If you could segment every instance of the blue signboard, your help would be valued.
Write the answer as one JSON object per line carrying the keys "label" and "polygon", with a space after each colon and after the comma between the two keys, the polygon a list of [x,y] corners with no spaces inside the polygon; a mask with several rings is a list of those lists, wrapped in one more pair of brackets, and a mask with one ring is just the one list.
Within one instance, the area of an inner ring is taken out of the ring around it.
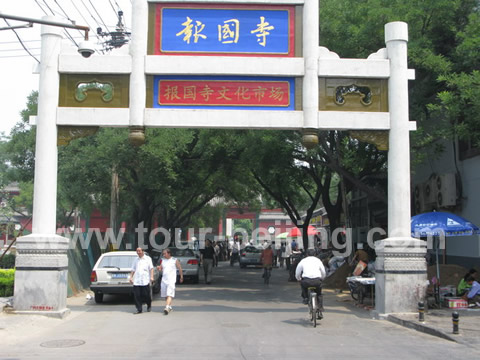
{"label": "blue signboard", "polygon": [[216,54],[220,53],[233,54],[244,54],[288,56],[293,56],[294,38],[293,34],[294,16],[294,8],[286,6],[279,7],[267,6],[262,8],[254,7],[242,7],[205,5],[201,8],[193,6],[169,5],[170,6],[158,4],[156,19],[156,30],[155,53],[160,54],[179,53],[186,54],[191,53]]}

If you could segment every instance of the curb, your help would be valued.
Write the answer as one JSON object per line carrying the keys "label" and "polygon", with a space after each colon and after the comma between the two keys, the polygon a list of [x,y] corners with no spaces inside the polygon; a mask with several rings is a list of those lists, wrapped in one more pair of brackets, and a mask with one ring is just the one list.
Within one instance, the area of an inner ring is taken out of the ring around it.
{"label": "curb", "polygon": [[393,315],[388,315],[387,320],[396,324],[428,334],[434,336],[458,343],[460,340],[448,334],[433,327],[429,326],[424,323],[401,319],[400,317]]}

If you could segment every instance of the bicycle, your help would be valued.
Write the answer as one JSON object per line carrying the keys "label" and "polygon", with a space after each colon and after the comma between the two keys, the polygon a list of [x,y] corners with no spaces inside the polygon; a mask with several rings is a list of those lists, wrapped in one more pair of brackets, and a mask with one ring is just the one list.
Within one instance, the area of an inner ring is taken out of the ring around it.
{"label": "bicycle", "polygon": [[264,270],[263,279],[264,277],[264,284],[267,285],[269,284],[269,280],[271,276],[272,267],[265,267]]}
{"label": "bicycle", "polygon": [[308,287],[308,299],[309,315],[310,319],[313,323],[313,327],[315,328],[317,324],[317,320],[322,320],[323,316],[321,309],[322,307],[321,303],[321,299],[322,295],[317,295],[316,291],[316,287]]}

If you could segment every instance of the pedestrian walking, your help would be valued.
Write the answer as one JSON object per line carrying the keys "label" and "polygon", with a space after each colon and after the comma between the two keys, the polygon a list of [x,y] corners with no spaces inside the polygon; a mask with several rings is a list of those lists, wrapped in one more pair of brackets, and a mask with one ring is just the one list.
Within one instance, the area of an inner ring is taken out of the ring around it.
{"label": "pedestrian walking", "polygon": [[214,249],[214,267],[218,267],[218,263],[220,254],[220,248],[218,242],[215,242]]}
{"label": "pedestrian walking", "polygon": [[212,272],[215,256],[215,251],[211,241],[210,240],[206,240],[205,244],[205,248],[200,250],[201,258],[201,262],[203,266],[205,278],[205,283],[207,284],[211,284]]}
{"label": "pedestrian walking", "polygon": [[280,250],[280,267],[284,268],[283,267],[284,263],[286,259],[286,246],[285,242],[282,241],[281,243]]}
{"label": "pedestrian walking", "polygon": [[235,262],[239,260],[239,256],[240,246],[239,240],[236,240],[238,239],[234,237],[234,240],[232,245],[230,261],[230,266],[233,266]]}
{"label": "pedestrian walking", "polygon": [[280,245],[274,241],[272,244],[273,256],[273,267],[278,267],[279,265],[281,254]]}
{"label": "pedestrian walking", "polygon": [[291,265],[291,260],[290,256],[291,256],[293,252],[292,253],[292,248],[290,242],[287,242],[286,245],[284,256],[286,263],[286,270],[289,271],[290,271]]}
{"label": "pedestrian walking", "polygon": [[134,302],[135,304],[136,310],[133,314],[138,314],[142,313],[143,302],[145,302],[147,306],[147,312],[151,312],[151,304],[152,300],[151,298],[150,283],[154,281],[153,268],[153,264],[151,259],[140,247],[135,250],[138,256],[133,263],[129,280],[133,285]]}
{"label": "pedestrian walking", "polygon": [[161,292],[161,297],[165,299],[165,305],[164,314],[168,315],[172,309],[171,305],[174,297],[175,297],[175,288],[177,277],[177,270],[178,268],[180,279],[180,283],[183,283],[183,271],[179,260],[173,257],[172,257],[170,249],[163,249],[161,263],[157,268],[160,271],[162,271]]}

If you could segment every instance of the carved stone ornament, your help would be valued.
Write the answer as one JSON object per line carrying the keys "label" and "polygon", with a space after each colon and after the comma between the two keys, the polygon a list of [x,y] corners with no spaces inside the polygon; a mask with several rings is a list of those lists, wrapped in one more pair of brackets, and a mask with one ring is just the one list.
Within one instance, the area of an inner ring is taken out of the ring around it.
{"label": "carved stone ornament", "polygon": [[410,259],[412,258],[386,258],[383,265],[383,269],[386,271],[426,271],[426,263],[424,258]]}
{"label": "carved stone ornament", "polygon": [[344,105],[346,101],[346,96],[351,94],[360,95],[360,100],[363,105],[367,106],[372,104],[372,93],[369,87],[363,86],[359,86],[352,84],[348,86],[340,86],[336,88],[335,95],[335,103],[339,105]]}
{"label": "carved stone ornament", "polygon": [[88,93],[95,92],[100,92],[101,98],[104,102],[108,102],[112,101],[114,93],[114,85],[110,82],[102,82],[95,80],[88,82],[81,82],[77,84],[75,91],[75,99],[80,102],[84,101],[87,97]]}

